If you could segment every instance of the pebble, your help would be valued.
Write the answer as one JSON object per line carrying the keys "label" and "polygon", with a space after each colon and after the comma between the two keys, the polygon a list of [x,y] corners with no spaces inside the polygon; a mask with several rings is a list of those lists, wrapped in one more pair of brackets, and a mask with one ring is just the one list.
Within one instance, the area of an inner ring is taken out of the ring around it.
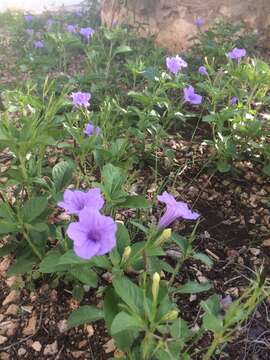
{"label": "pebble", "polygon": [[13,303],[17,302],[20,298],[20,293],[18,291],[14,290],[12,290],[7,296],[4,300],[2,304],[3,306]]}
{"label": "pebble", "polygon": [[19,307],[17,305],[13,304],[10,304],[5,313],[7,315],[11,315],[16,316],[18,313]]}
{"label": "pebble", "polygon": [[46,346],[43,353],[45,355],[55,355],[58,351],[58,345],[57,341],[56,341],[51,344],[46,345]]}
{"label": "pebble", "polygon": [[18,356],[24,356],[26,353],[27,352],[26,349],[22,348],[19,348],[18,351]]}
{"label": "pebble", "polygon": [[0,345],[4,344],[8,339],[7,337],[0,335]]}
{"label": "pebble", "polygon": [[40,352],[42,348],[42,346],[40,342],[39,341],[35,341],[31,346],[36,352]]}
{"label": "pebble", "polygon": [[64,333],[68,331],[68,325],[67,320],[62,320],[58,322],[57,326],[60,333]]}

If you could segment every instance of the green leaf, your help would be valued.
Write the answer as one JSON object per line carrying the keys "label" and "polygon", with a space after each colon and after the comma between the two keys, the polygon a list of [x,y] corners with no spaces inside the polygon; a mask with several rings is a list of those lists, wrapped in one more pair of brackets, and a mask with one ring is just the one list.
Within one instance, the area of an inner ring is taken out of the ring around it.
{"label": "green leaf", "polygon": [[104,315],[102,310],[96,308],[96,307],[89,305],[84,305],[79,308],[79,309],[72,312],[68,319],[68,323],[69,327],[72,327],[99,320],[104,318]]}
{"label": "green leaf", "polygon": [[0,217],[9,222],[13,222],[14,220],[14,213],[10,207],[7,203],[1,203],[0,206]]}
{"label": "green leaf", "polygon": [[131,330],[139,331],[144,329],[143,323],[142,320],[135,319],[135,318],[127,314],[126,312],[122,311],[123,312],[118,313],[114,319],[111,326],[111,332],[112,336],[116,335],[118,333]]}
{"label": "green leaf", "polygon": [[206,254],[202,253],[198,252],[200,253],[195,253],[192,257],[197,260],[199,260],[209,267],[211,268],[213,266],[213,262],[211,258],[209,258]]}
{"label": "green leaf", "polygon": [[2,234],[6,234],[16,232],[18,229],[17,225],[13,223],[9,223],[5,221],[1,221],[0,219],[0,235]]}
{"label": "green leaf", "polygon": [[218,295],[215,294],[210,297],[205,301],[201,301],[200,306],[204,309],[206,313],[216,315],[214,316],[218,316],[220,312],[221,308],[220,305],[220,301]]}
{"label": "green leaf", "polygon": [[151,206],[151,205],[144,197],[140,196],[127,196],[124,202],[120,203],[117,204],[117,207],[122,208],[141,209],[150,208]]}
{"label": "green leaf", "polygon": [[113,285],[116,292],[121,299],[132,309],[136,312],[139,313],[140,311],[143,307],[143,301],[144,297],[142,289],[141,289],[127,278],[123,276],[117,276],[113,278]]}
{"label": "green leaf", "polygon": [[270,164],[265,164],[262,170],[264,174],[270,177]]}
{"label": "green leaf", "polygon": [[39,271],[42,273],[52,273],[57,272],[66,271],[71,268],[69,264],[65,265],[59,265],[58,262],[61,256],[61,254],[59,251],[53,250],[46,254],[46,256],[41,262],[39,266]]}
{"label": "green leaf", "polygon": [[95,256],[94,259],[93,257],[89,263],[91,266],[95,266],[106,270],[110,270],[112,266],[107,256]]}
{"label": "green leaf", "polygon": [[10,242],[12,243],[9,243],[1,247],[0,248],[0,257],[3,256],[4,256],[10,253],[15,250],[18,245],[18,244],[14,242]]}
{"label": "green leaf", "polygon": [[73,276],[84,284],[92,287],[95,288],[97,287],[98,279],[97,274],[88,266],[90,265],[83,265],[85,266],[78,265],[80,266],[73,267],[71,271],[70,272]]}
{"label": "green leaf", "polygon": [[185,294],[194,294],[207,291],[210,289],[211,289],[212,285],[208,282],[209,283],[199,283],[195,281],[190,281],[180,287],[180,288],[173,291],[174,294],[178,293]]}
{"label": "green leaf", "polygon": [[78,285],[78,284],[74,286],[72,290],[72,295],[75,300],[79,302],[81,302],[83,300],[84,296],[84,289],[82,285]]}
{"label": "green leaf", "polygon": [[104,313],[105,323],[106,321],[106,326],[109,332],[110,332],[112,322],[115,317],[119,311],[119,307],[118,305],[121,301],[120,299],[112,287],[110,287],[106,289],[105,293],[103,309]]}
{"label": "green leaf", "polygon": [[117,240],[117,244],[118,252],[120,253],[121,257],[123,253],[125,248],[130,245],[130,238],[129,233],[127,229],[123,224],[119,223],[117,223],[117,231],[116,236]]}
{"label": "green leaf", "polygon": [[114,55],[115,55],[131,52],[132,50],[129,46],[125,45],[122,45],[118,47],[117,47],[115,51],[114,50]]}
{"label": "green leaf", "polygon": [[111,164],[106,164],[102,169],[102,181],[103,189],[109,200],[118,200],[126,195],[123,191],[121,191],[122,187],[126,180],[126,176],[123,172],[123,170]]}
{"label": "green leaf", "polygon": [[223,173],[229,172],[231,170],[231,166],[228,162],[220,160],[220,161],[217,162],[217,167],[218,171],[219,171]]}
{"label": "green leaf", "polygon": [[44,197],[36,197],[27,201],[24,205],[22,209],[22,213],[23,219],[25,222],[30,223],[37,218],[46,210],[48,206],[48,202],[46,198]]}
{"label": "green leaf", "polygon": [[187,323],[183,319],[179,318],[174,321],[174,322],[170,327],[170,332],[172,337],[177,338],[179,338],[185,342],[187,339],[191,337],[193,333],[192,332],[188,327]]}
{"label": "green leaf", "polygon": [[188,240],[184,237],[174,233],[171,238],[174,243],[175,243],[179,246],[183,253],[183,257],[184,255],[185,257],[188,252],[190,246]]}
{"label": "green leaf", "polygon": [[63,255],[62,255],[58,261],[58,265],[82,265],[87,263],[88,262],[84,260],[79,257],[75,254],[73,250],[69,250]]}
{"label": "green leaf", "polygon": [[210,330],[215,333],[220,332],[223,328],[223,320],[219,318],[212,314],[205,314],[203,317],[203,326],[205,330]]}
{"label": "green leaf", "polygon": [[24,274],[32,271],[33,264],[34,265],[37,261],[37,259],[32,256],[28,254],[26,254],[17,258],[16,262],[10,267],[7,273],[8,278],[9,277],[14,276],[20,274]]}
{"label": "green leaf", "polygon": [[75,164],[71,161],[62,161],[57,164],[54,167],[52,171],[52,176],[56,191],[58,192],[64,189],[70,184],[72,180],[72,176],[75,169]]}

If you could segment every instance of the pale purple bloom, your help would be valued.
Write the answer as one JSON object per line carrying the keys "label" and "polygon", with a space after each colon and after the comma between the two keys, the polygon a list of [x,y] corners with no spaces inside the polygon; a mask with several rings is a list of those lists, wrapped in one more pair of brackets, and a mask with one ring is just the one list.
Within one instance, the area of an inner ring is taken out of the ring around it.
{"label": "pale purple bloom", "polygon": [[237,104],[238,100],[236,96],[233,96],[230,100],[230,104],[231,106],[235,106]]}
{"label": "pale purple bloom", "polygon": [[76,25],[70,25],[72,24],[68,25],[67,24],[66,30],[70,33],[76,33],[77,29],[76,31]]}
{"label": "pale purple bloom", "polygon": [[202,96],[195,93],[194,88],[192,86],[188,86],[190,87],[184,88],[184,96],[185,102],[187,102],[194,105],[197,105],[202,103]]}
{"label": "pale purple bloom", "polygon": [[79,222],[74,222],[69,225],[67,229],[67,234],[74,243],[74,250],[76,255],[84,259],[88,260],[95,256],[101,256],[111,251],[116,246],[116,236],[117,226],[112,217],[102,215],[96,209],[90,208],[86,208],[79,213]]}
{"label": "pale purple bloom", "polygon": [[237,60],[239,63],[241,59],[241,58],[246,56],[246,50],[244,49],[235,48],[229,52],[227,53],[229,54],[227,54],[230,59]]}
{"label": "pale purple bloom", "polygon": [[78,10],[73,14],[78,17],[82,17],[83,15],[81,11],[79,10]]}
{"label": "pale purple bloom", "polygon": [[87,207],[90,207],[100,211],[104,204],[104,200],[102,196],[99,188],[93,188],[86,192],[78,190],[72,190],[66,189],[63,196],[63,201],[58,203],[58,206],[64,209],[67,214],[72,214],[79,215],[80,211]]}
{"label": "pale purple bloom", "polygon": [[200,66],[198,70],[198,72],[199,74],[207,76],[208,74],[207,70],[205,66]]}
{"label": "pale purple bloom", "polygon": [[50,30],[54,22],[54,20],[50,18],[50,19],[47,20],[47,28]]}
{"label": "pale purple bloom", "polygon": [[78,108],[79,107],[84,107],[86,108],[91,105],[90,104],[91,95],[90,93],[82,92],[75,92],[71,94],[72,99],[73,103],[74,106]]}
{"label": "pale purple bloom", "polygon": [[88,40],[89,40],[89,38],[93,36],[95,32],[95,30],[89,27],[85,28],[81,28],[80,30],[80,34]]}
{"label": "pale purple bloom", "polygon": [[224,311],[228,311],[228,310],[232,303],[233,302],[231,297],[232,296],[228,295],[226,297],[221,299],[220,302],[221,307]]}
{"label": "pale purple bloom", "polygon": [[161,202],[165,203],[166,205],[166,210],[162,217],[161,217],[159,221],[158,228],[165,228],[171,224],[174,221],[179,218],[187,219],[192,220],[196,220],[201,215],[197,214],[199,213],[193,212],[189,209],[187,204],[181,201],[176,201],[174,197],[170,194],[165,191],[159,196],[157,196],[157,199]]}
{"label": "pale purple bloom", "polygon": [[94,126],[94,124],[90,123],[89,122],[86,126],[85,131],[84,129],[84,134],[88,136],[89,137],[93,135],[97,135],[101,133],[101,129],[98,127]]}
{"label": "pale purple bloom", "polygon": [[34,41],[33,44],[34,48],[39,49],[44,48],[44,42],[40,40],[36,40],[38,41]]}
{"label": "pale purple bloom", "polygon": [[28,35],[31,36],[34,34],[34,30],[30,28],[29,28],[25,30]]}
{"label": "pale purple bloom", "polygon": [[205,24],[205,23],[204,19],[200,18],[197,18],[195,21],[195,25],[200,28],[201,27]]}
{"label": "pale purple bloom", "polygon": [[26,22],[32,22],[33,20],[33,15],[25,15],[25,17],[24,17]]}
{"label": "pale purple bloom", "polygon": [[171,71],[175,76],[182,68],[183,67],[187,67],[188,65],[182,58],[177,55],[174,57],[167,57],[166,60],[166,65],[169,71]]}

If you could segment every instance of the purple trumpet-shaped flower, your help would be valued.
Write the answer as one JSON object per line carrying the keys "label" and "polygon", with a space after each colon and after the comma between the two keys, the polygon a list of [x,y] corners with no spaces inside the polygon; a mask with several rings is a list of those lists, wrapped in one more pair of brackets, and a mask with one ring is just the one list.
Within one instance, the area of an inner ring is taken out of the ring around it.
{"label": "purple trumpet-shaped flower", "polygon": [[34,32],[34,30],[30,28],[29,28],[25,30],[26,32],[29,36],[33,36]]}
{"label": "purple trumpet-shaped flower", "polygon": [[235,48],[229,52],[227,53],[229,54],[227,54],[229,58],[233,60],[237,60],[239,64],[241,58],[246,56],[246,50],[244,49]]}
{"label": "purple trumpet-shaped flower", "polygon": [[184,96],[185,102],[189,103],[193,105],[197,105],[202,103],[202,99],[203,99],[201,95],[196,94],[193,87],[191,86],[184,88]]}
{"label": "purple trumpet-shaped flower", "polygon": [[198,73],[201,75],[207,76],[208,74],[207,70],[205,66],[200,66],[198,70]]}
{"label": "purple trumpet-shaped flower", "polygon": [[99,188],[93,188],[86,192],[78,190],[70,190],[68,189],[64,191],[63,201],[58,203],[58,206],[62,208],[69,214],[73,214],[78,215],[84,208],[89,207],[99,210],[104,206],[104,200],[102,196]]}
{"label": "purple trumpet-shaped flower", "polygon": [[171,224],[174,221],[179,218],[187,219],[192,220],[196,220],[200,216],[198,213],[194,212],[191,211],[186,203],[180,201],[176,201],[174,197],[170,194],[165,191],[159,196],[157,196],[157,199],[161,202],[165,203],[166,205],[166,210],[162,217],[161,217],[159,221],[158,228],[165,228]]}
{"label": "purple trumpet-shaped flower", "polygon": [[93,135],[97,135],[101,133],[101,131],[100,127],[95,126],[93,123],[88,123],[86,126],[85,131],[84,129],[84,134],[88,136],[89,137]]}
{"label": "purple trumpet-shaped flower", "polygon": [[92,39],[93,34],[94,36],[95,30],[89,27],[86,28],[81,28],[80,30],[80,34],[88,40],[89,40],[91,36]]}
{"label": "purple trumpet-shaped flower", "polygon": [[166,63],[167,69],[173,73],[175,76],[183,67],[187,67],[188,65],[182,58],[177,55],[174,57],[167,57],[166,59]]}
{"label": "purple trumpet-shaped flower", "polygon": [[86,108],[91,105],[90,104],[91,95],[90,93],[82,92],[75,92],[71,94],[72,99],[73,103],[74,106],[78,108],[80,107],[84,107]]}
{"label": "purple trumpet-shaped flower", "polygon": [[230,104],[231,106],[235,106],[237,104],[238,100],[236,96],[233,96],[230,100]]}
{"label": "purple trumpet-shaped flower", "polygon": [[67,32],[72,33],[73,33],[73,34],[77,32],[76,27],[76,25],[74,25],[70,24],[66,26],[66,28]]}
{"label": "purple trumpet-shaped flower", "polygon": [[40,40],[37,40],[33,42],[33,47],[37,49],[45,48],[44,47],[44,42]]}
{"label": "purple trumpet-shaped flower", "polygon": [[69,237],[73,240],[74,244],[74,250],[77,256],[87,260],[95,256],[100,256],[105,254],[111,251],[115,247],[116,243],[116,237],[117,225],[111,217],[102,215],[96,209],[90,208],[86,208],[79,213],[79,222],[74,222],[69,225],[67,229],[67,233]]}
{"label": "purple trumpet-shaped flower", "polygon": [[203,26],[205,23],[204,19],[200,18],[197,18],[195,21],[195,25],[199,28]]}
{"label": "purple trumpet-shaped flower", "polygon": [[32,15],[28,14],[30,15],[25,15],[24,18],[26,22],[32,22],[33,20],[33,15]]}

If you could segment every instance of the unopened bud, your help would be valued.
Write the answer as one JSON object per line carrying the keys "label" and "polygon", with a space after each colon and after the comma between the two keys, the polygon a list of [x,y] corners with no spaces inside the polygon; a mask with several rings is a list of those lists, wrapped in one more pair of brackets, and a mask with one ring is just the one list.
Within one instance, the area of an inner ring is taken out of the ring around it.
{"label": "unopened bud", "polygon": [[165,229],[162,233],[160,237],[158,238],[156,243],[157,245],[161,245],[165,242],[171,237],[172,231],[169,227],[168,229]]}
{"label": "unopened bud", "polygon": [[153,299],[155,303],[157,300],[159,290],[160,276],[156,271],[153,276],[152,291]]}
{"label": "unopened bud", "polygon": [[124,250],[122,257],[122,263],[125,263],[128,259],[131,253],[131,247],[129,246],[127,246]]}
{"label": "unopened bud", "polygon": [[176,310],[172,310],[168,312],[162,319],[164,321],[172,321],[176,319],[177,319],[178,315],[178,311]]}

